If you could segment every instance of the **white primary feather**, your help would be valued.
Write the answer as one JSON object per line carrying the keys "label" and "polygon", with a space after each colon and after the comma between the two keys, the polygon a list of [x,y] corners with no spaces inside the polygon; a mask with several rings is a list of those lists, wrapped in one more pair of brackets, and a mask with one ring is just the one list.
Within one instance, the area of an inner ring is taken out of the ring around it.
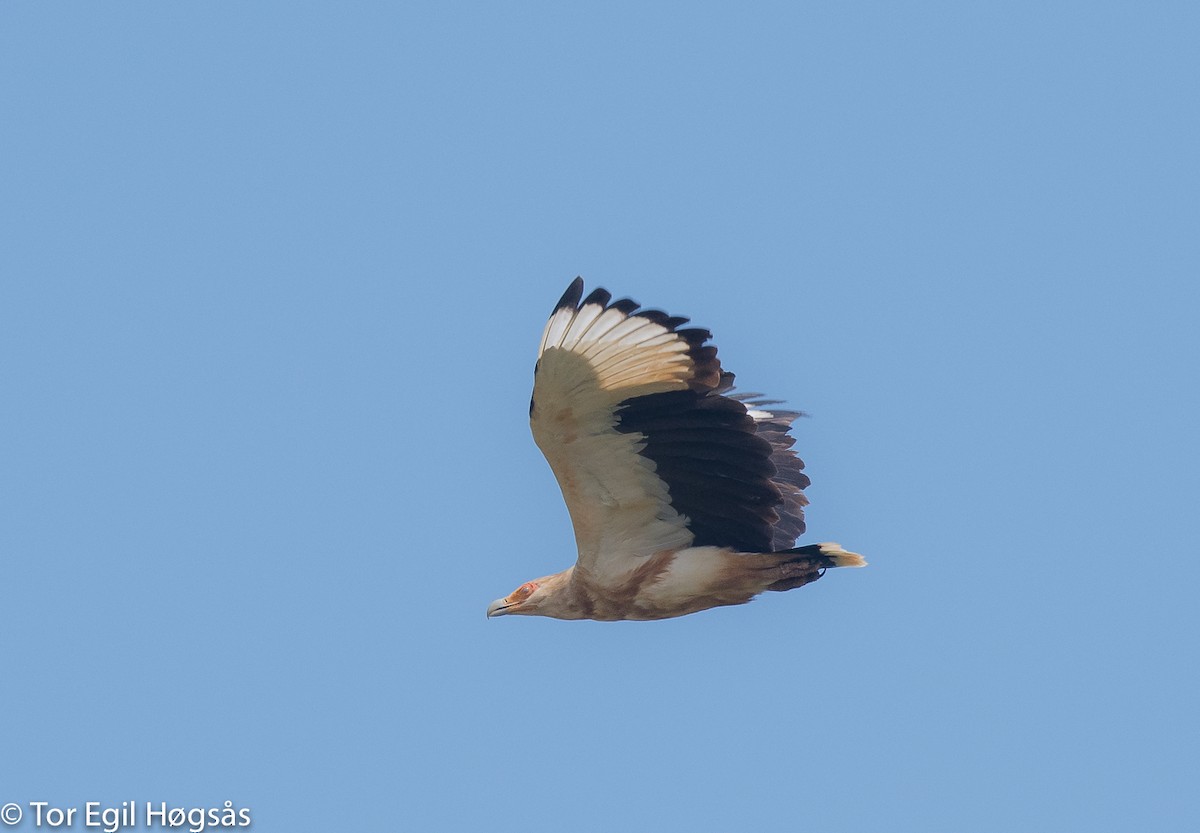
{"label": "white primary feather", "polygon": [[555,311],[547,323],[539,350],[540,356],[546,349],[559,346],[566,332],[574,317],[575,310],[568,308],[564,308]]}

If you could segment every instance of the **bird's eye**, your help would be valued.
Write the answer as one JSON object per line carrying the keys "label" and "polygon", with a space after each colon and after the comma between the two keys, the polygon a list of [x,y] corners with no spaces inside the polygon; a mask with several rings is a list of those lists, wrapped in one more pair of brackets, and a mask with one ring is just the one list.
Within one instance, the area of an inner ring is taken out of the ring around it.
{"label": "bird's eye", "polygon": [[511,598],[515,602],[521,602],[527,599],[533,592],[536,588],[536,584],[532,582],[527,582],[520,587],[513,593]]}

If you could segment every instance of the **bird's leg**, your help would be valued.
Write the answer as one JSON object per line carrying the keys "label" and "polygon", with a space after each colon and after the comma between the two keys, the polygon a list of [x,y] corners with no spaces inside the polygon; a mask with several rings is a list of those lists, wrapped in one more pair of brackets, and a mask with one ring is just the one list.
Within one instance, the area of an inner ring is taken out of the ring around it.
{"label": "bird's leg", "polygon": [[780,563],[775,567],[778,577],[767,586],[766,590],[777,591],[784,591],[794,589],[816,581],[824,574],[823,565],[813,559],[804,558]]}

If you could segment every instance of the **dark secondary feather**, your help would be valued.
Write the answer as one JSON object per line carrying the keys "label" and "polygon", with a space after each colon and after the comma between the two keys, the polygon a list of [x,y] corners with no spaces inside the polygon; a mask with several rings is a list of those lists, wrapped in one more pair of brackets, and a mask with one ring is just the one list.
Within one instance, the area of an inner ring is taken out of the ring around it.
{"label": "dark secondary feather", "polygon": [[751,395],[733,394],[732,397],[757,411],[770,413],[770,417],[760,418],[755,421],[756,434],[769,442],[772,447],[771,461],[777,470],[771,481],[780,493],[781,504],[777,509],[780,519],[773,527],[772,547],[774,551],[790,549],[796,540],[805,530],[803,507],[807,505],[808,501],[802,490],[812,483],[808,476],[803,473],[804,463],[792,449],[796,439],[789,433],[794,420],[801,416],[800,412],[776,409],[774,400],[767,400]]}
{"label": "dark secondary feather", "polygon": [[747,552],[766,552],[788,548],[803,531],[803,489],[810,481],[801,471],[803,464],[790,450],[793,440],[786,432],[794,413],[779,414],[761,422],[751,418],[743,401],[717,392],[675,391],[628,399],[618,407],[616,430],[645,436],[641,453],[655,462],[656,473],[666,482],[674,509],[688,518],[694,546],[724,546]]}

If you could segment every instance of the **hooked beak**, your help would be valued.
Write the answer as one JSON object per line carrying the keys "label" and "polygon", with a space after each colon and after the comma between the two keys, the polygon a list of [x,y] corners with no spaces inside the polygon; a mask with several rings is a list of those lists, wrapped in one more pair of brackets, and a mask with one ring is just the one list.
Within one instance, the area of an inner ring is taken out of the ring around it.
{"label": "hooked beak", "polygon": [[492,618],[496,616],[506,615],[508,609],[511,605],[507,597],[493,601],[487,608],[487,618]]}

